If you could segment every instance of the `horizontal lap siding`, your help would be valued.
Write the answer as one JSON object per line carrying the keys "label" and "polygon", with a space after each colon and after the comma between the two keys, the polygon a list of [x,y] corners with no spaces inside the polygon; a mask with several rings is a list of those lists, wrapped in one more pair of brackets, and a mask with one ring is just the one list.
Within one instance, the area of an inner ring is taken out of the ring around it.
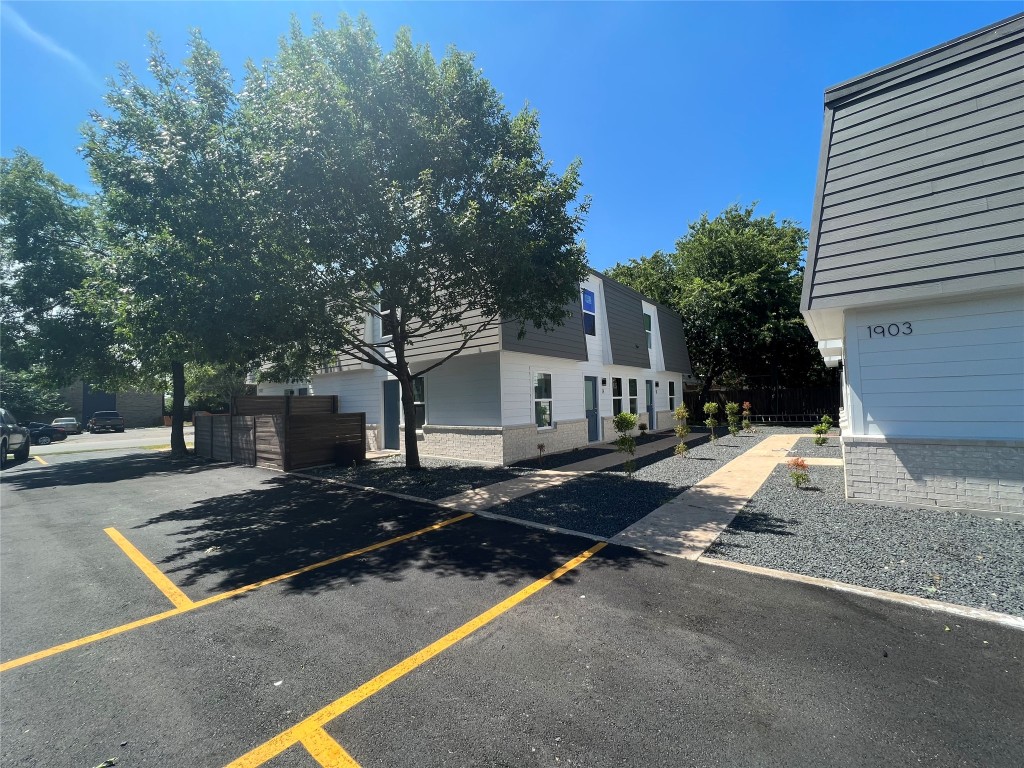
{"label": "horizontal lap siding", "polygon": [[1018,30],[1001,46],[978,56],[833,106],[822,191],[817,203],[819,218],[808,308],[853,305],[888,295],[899,296],[902,288],[934,284],[936,296],[946,283],[980,276],[1006,274],[1008,283],[1020,282],[1024,273],[1024,35]]}
{"label": "horizontal lap siding", "polygon": [[588,360],[587,346],[582,321],[582,309],[579,294],[566,308],[570,315],[562,325],[545,332],[527,323],[522,339],[518,337],[519,324],[515,322],[504,322],[501,331],[501,346],[503,350],[581,361]]}
{"label": "horizontal lap siding", "polygon": [[[422,338],[408,342],[406,350],[406,356],[410,363],[443,357],[459,349],[465,338],[465,334],[475,331],[484,320],[480,310],[467,311],[462,314],[460,325],[425,334]],[[496,323],[473,337],[466,346],[464,352],[497,351],[499,346],[499,331]]]}
{"label": "horizontal lap siding", "polygon": [[[894,306],[876,310],[865,309],[847,312],[847,372],[852,389],[858,393],[852,406],[852,434],[909,437],[1020,439],[1024,436],[1024,301],[1018,297],[1005,297],[942,304]],[[902,329],[904,323],[910,323],[910,335],[869,335],[868,327],[897,325]]]}

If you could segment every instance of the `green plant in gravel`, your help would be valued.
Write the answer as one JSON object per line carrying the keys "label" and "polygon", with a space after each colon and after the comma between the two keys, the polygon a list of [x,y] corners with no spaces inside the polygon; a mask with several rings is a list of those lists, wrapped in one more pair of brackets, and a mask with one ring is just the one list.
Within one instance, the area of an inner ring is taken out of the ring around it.
{"label": "green plant in gravel", "polygon": [[806,461],[801,457],[794,457],[787,462],[787,465],[791,470],[789,474],[796,488],[801,488],[810,481],[810,477],[807,471],[809,467]]}
{"label": "green plant in gravel", "polygon": [[630,478],[637,467],[634,459],[637,443],[631,432],[637,427],[637,415],[629,412],[623,412],[616,415],[613,420],[613,425],[618,435],[615,442],[618,451],[627,454],[629,458],[623,463],[623,469]]}
{"label": "green plant in gravel", "polygon": [[710,432],[710,440],[713,444],[716,440],[715,429],[718,425],[717,417],[719,410],[719,404],[715,402],[704,403],[703,410],[706,417],[704,423],[708,428]]}
{"label": "green plant in gravel", "polygon": [[689,412],[685,405],[681,404],[674,410],[674,417],[676,424],[674,431],[680,442],[675,449],[675,455],[683,457],[688,453],[688,447],[685,438],[690,434],[691,430],[688,424]]}
{"label": "green plant in gravel", "polygon": [[644,422],[640,422],[637,427],[640,433],[640,437],[645,437],[648,429],[648,425]]}
{"label": "green plant in gravel", "polygon": [[729,433],[732,437],[738,435],[740,431],[740,405],[735,402],[727,402],[725,408],[727,419]]}
{"label": "green plant in gravel", "polygon": [[812,427],[812,431],[816,436],[814,439],[815,444],[821,446],[825,445],[828,441],[827,436],[834,422],[828,414],[822,416],[820,423]]}
{"label": "green plant in gravel", "polygon": [[752,424],[751,420],[752,410],[752,404],[748,401],[744,401],[742,405],[742,429],[745,431],[752,431]]}
{"label": "green plant in gravel", "polygon": [[546,449],[546,445],[543,443],[538,443],[536,447],[538,452],[538,463],[542,465],[543,463],[544,453]]}

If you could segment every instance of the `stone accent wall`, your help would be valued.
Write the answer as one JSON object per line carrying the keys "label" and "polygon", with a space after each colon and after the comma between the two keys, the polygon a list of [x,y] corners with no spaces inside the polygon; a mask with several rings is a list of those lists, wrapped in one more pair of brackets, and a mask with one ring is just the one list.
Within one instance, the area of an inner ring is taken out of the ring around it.
{"label": "stone accent wall", "polygon": [[534,424],[503,427],[504,439],[503,461],[506,465],[525,459],[534,458],[538,455],[537,445],[544,442],[546,455],[589,445],[587,422],[585,418],[577,420],[564,420],[556,422],[553,428],[540,430]]}
{"label": "stone accent wall", "polygon": [[[439,456],[498,464],[502,463],[502,428],[495,426],[467,426],[433,425],[427,424],[418,436],[420,455]],[[403,450],[405,445],[404,427],[400,433],[400,444]]]}
{"label": "stone accent wall", "polygon": [[163,397],[160,393],[120,392],[116,396],[116,409],[124,418],[126,428],[139,427],[149,427],[162,425],[163,407]]}
{"label": "stone accent wall", "polygon": [[923,438],[894,438],[850,436],[842,438],[847,498],[858,500],[901,503],[919,506],[1024,514],[1024,441],[987,440],[970,441]]}

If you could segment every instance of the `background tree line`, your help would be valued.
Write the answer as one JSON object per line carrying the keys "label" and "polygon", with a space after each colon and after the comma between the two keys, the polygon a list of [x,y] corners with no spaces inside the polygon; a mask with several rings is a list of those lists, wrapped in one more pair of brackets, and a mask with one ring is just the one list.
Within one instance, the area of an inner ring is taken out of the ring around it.
{"label": "background tree line", "polygon": [[713,388],[805,387],[832,383],[833,377],[824,365],[799,310],[808,232],[795,222],[755,215],[755,205],[744,207],[734,204],[712,219],[706,213],[688,226],[688,232],[677,241],[674,252],[660,252],[619,264],[607,271],[609,276],[677,310],[682,315],[693,373],[702,381],[701,399]]}

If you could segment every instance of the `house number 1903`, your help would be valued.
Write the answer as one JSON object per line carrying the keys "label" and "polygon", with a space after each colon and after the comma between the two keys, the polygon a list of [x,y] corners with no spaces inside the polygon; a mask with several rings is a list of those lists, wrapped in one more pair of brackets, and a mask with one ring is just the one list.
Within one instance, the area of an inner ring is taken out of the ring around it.
{"label": "house number 1903", "polygon": [[880,325],[868,326],[869,338],[904,335],[911,335],[913,332],[912,322],[904,322],[900,323],[891,323],[887,325]]}

